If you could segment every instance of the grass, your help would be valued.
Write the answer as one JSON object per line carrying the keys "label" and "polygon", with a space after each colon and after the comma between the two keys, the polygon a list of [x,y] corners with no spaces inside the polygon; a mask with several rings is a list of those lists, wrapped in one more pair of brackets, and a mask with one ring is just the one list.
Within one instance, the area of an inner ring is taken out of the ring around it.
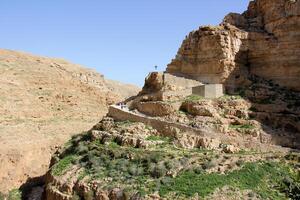
{"label": "grass", "polygon": [[188,115],[188,112],[187,112],[183,110],[177,110],[176,112],[180,115]]}
{"label": "grass", "polygon": [[117,126],[125,126],[126,127],[132,125],[134,123],[136,123],[128,120],[125,121],[115,122]]}
{"label": "grass", "polygon": [[193,171],[185,171],[172,180],[169,184],[162,185],[159,192],[163,197],[172,192],[183,195],[187,197],[193,197],[197,192],[200,197],[205,197],[215,191],[215,189],[225,187],[223,186],[229,185],[242,190],[252,190],[256,192],[264,199],[268,198],[275,199],[285,199],[285,195],[281,193],[278,193],[278,191],[274,185],[279,185],[284,176],[287,175],[287,169],[284,167],[276,163],[247,163],[242,169],[225,174],[211,173],[213,174],[201,173],[196,173]]}
{"label": "grass", "polygon": [[69,155],[67,156],[62,159],[52,167],[52,174],[56,176],[59,176],[63,174],[68,168],[69,167],[77,160],[77,156],[73,155]]}
{"label": "grass", "polygon": [[[216,156],[215,152],[198,149],[182,149],[174,148],[170,142],[163,146],[154,146],[149,149],[143,149],[124,146],[121,146],[114,142],[104,145],[99,140],[91,141],[88,135],[75,136],[61,157],[60,161],[55,164],[52,168],[53,175],[62,175],[74,164],[78,165],[83,171],[79,172],[78,179],[81,180],[88,175],[87,181],[96,180],[102,180],[101,185],[102,189],[111,189],[117,187],[127,190],[129,196],[138,192],[142,195],[150,194],[158,191],[162,197],[167,199],[175,193],[183,199],[194,196],[197,192],[200,197],[205,197],[211,194],[218,188],[228,186],[242,190],[251,190],[257,194],[263,199],[286,199],[286,196],[293,197],[297,195],[299,187],[298,180],[293,172],[292,165],[287,166],[282,162],[273,162],[269,161],[252,163],[244,163],[242,160],[232,163],[241,169],[222,174],[215,172],[209,174],[206,170],[219,166],[219,162],[214,162]],[[162,140],[170,140],[166,137],[156,136],[149,136],[147,140],[157,141]],[[293,155],[289,155],[284,159],[298,162],[298,157]],[[173,176],[168,173],[175,170],[177,175]],[[86,147],[84,151],[78,151],[84,144]],[[235,156],[240,156],[247,153],[241,152]],[[284,179],[293,181],[283,182]]]}
{"label": "grass", "polygon": [[193,102],[198,101],[202,99],[204,99],[204,97],[197,95],[190,95],[186,97],[185,100],[186,101],[192,101]]}
{"label": "grass", "polygon": [[148,141],[162,141],[169,142],[170,138],[161,136],[153,135],[149,136],[145,139]]}
{"label": "grass", "polygon": [[10,191],[9,191],[8,195],[5,195],[0,192],[0,200],[21,200],[22,198],[22,192],[18,189],[14,189]]}
{"label": "grass", "polygon": [[153,127],[149,126],[150,125],[145,125],[145,129],[149,130],[153,130]]}
{"label": "grass", "polygon": [[9,192],[7,200],[21,200],[22,199],[22,195],[21,191],[17,189],[14,189]]}
{"label": "grass", "polygon": [[5,195],[0,192],[0,200],[4,200],[5,199]]}

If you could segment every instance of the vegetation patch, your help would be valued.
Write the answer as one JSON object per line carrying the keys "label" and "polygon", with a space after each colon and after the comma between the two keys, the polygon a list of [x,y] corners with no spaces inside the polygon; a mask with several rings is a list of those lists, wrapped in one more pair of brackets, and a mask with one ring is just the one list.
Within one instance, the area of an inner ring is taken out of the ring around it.
{"label": "vegetation patch", "polygon": [[[91,141],[89,134],[74,137],[62,154],[61,158],[52,168],[52,174],[57,175],[61,175],[71,169],[71,165],[77,165],[79,168],[78,179],[90,182],[94,180],[100,181],[99,189],[106,190],[110,190],[114,188],[119,188],[123,189],[128,197],[138,193],[142,196],[158,192],[162,198],[170,199],[174,193],[177,198],[185,199],[189,198],[197,194],[201,197],[206,197],[218,189],[227,186],[241,190],[250,190],[256,193],[263,199],[297,199],[299,191],[299,179],[296,172],[296,165],[286,163],[294,163],[294,161],[298,161],[298,157],[291,154],[285,157],[281,157],[282,161],[278,162],[264,161],[250,163],[242,159],[242,156],[247,156],[247,153],[232,154],[228,158],[226,154],[221,157],[217,152],[200,149],[187,149],[175,148],[169,138],[160,136],[149,136],[146,140],[157,141],[165,141],[164,145],[155,145],[145,149],[126,146],[121,146],[114,142],[106,143],[105,144],[98,140]],[[224,166],[224,162],[222,163],[221,158],[232,159],[232,157],[240,157],[229,164],[236,166],[236,170],[232,171],[233,167],[229,168],[222,174],[215,170],[220,166]],[[92,197],[94,193],[86,194]],[[84,179],[87,175],[89,179]]]}
{"label": "vegetation patch", "polygon": [[185,100],[186,101],[190,101],[194,102],[204,99],[204,97],[203,96],[195,95],[190,95],[186,97]]}
{"label": "vegetation patch", "polygon": [[170,138],[161,136],[153,135],[149,136],[146,138],[146,140],[151,141],[160,141],[169,142],[170,140]]}
{"label": "vegetation patch", "polygon": [[[183,195],[189,197],[194,196],[197,192],[199,196],[204,197],[212,193],[217,189],[227,185],[244,190],[252,190],[256,192],[264,199],[268,198],[273,199],[285,199],[285,195],[278,193],[276,186],[279,186],[284,177],[288,177],[292,176],[287,172],[290,171],[280,164],[271,162],[269,163],[248,163],[240,170],[234,171],[224,175],[225,174],[211,173],[213,174],[203,173],[196,173],[193,171],[185,171],[180,174],[175,178],[173,179],[167,184],[162,185],[159,192],[163,196],[165,196],[172,192]],[[293,186],[294,190],[294,195],[297,195],[297,186]],[[287,189],[288,185],[283,187]]]}
{"label": "vegetation patch", "polygon": [[21,200],[22,198],[22,194],[20,190],[16,189],[12,190],[9,192],[8,200]]}
{"label": "vegetation patch", "polygon": [[128,120],[124,121],[116,122],[114,123],[118,126],[122,126],[125,127],[123,126],[127,127],[135,123],[136,122],[129,121],[131,120]]}
{"label": "vegetation patch", "polygon": [[0,193],[0,200],[21,200],[22,198],[22,193],[21,191],[17,189],[12,189],[14,190],[9,191],[8,195],[6,197],[5,195]]}
{"label": "vegetation patch", "polygon": [[240,125],[236,125],[233,124],[229,125],[229,128],[234,129],[254,129],[255,127],[255,126],[248,124]]}
{"label": "vegetation patch", "polygon": [[72,164],[74,164],[77,159],[77,156],[73,155],[68,155],[70,156],[67,156],[62,159],[56,164],[52,167],[52,171],[51,169],[53,175],[58,176],[62,175]]}

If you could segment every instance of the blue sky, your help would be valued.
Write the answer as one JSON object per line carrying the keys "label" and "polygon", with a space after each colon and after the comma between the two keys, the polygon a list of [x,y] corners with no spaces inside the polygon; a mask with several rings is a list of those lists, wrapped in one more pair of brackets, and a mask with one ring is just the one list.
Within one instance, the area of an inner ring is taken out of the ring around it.
{"label": "blue sky", "polygon": [[62,58],[78,64],[95,69],[106,77],[124,82],[142,85],[145,77],[149,72],[154,70],[154,66],[158,65],[161,72],[175,55],[182,41],[187,34],[201,25],[211,24],[216,25],[220,23],[225,15],[230,12],[243,12],[247,7],[249,0],[105,0],[28,0],[24,1],[18,0],[0,0],[0,22],[1,26],[0,39],[0,48],[24,51],[39,55]]}

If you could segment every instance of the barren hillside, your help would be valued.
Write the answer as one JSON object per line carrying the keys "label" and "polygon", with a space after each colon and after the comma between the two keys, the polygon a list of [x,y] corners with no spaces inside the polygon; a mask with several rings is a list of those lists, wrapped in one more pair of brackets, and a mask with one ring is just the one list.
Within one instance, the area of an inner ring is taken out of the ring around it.
{"label": "barren hillside", "polygon": [[65,142],[71,135],[88,129],[93,125],[100,120],[103,115],[107,112],[107,105],[117,102],[126,97],[137,94],[138,88],[134,86],[122,84],[115,81],[105,80],[103,76],[93,71],[60,59],[53,59],[35,56],[29,54],[6,50],[0,50],[0,191],[6,191],[10,189],[18,187],[22,184],[29,178],[37,177],[42,175],[46,172],[50,160],[51,154],[57,147]]}

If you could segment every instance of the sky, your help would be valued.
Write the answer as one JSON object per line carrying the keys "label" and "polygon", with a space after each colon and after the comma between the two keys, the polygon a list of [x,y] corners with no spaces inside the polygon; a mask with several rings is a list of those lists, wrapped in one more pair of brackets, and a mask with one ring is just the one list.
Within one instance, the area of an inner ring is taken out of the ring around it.
{"label": "sky", "polygon": [[164,71],[167,65],[174,57],[183,40],[188,33],[202,25],[216,25],[220,23],[225,15],[231,12],[241,13],[246,10],[249,0],[25,0],[0,0],[0,48],[22,51],[49,57],[61,58],[86,67],[95,69],[107,78],[142,86],[146,75],[153,70],[156,64],[159,71]]}

